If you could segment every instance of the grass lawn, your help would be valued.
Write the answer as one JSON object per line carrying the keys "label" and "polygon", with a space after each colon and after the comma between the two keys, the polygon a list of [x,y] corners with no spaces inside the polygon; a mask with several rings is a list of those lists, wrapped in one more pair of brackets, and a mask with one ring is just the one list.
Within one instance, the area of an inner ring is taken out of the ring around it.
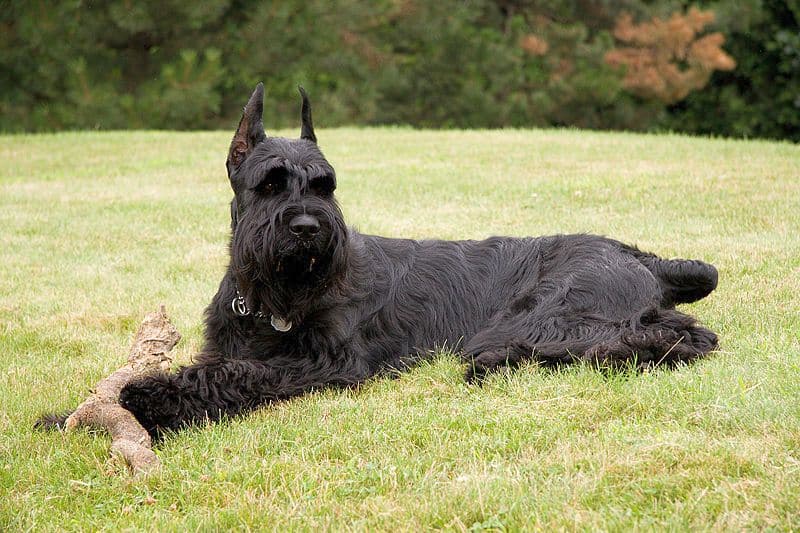
{"label": "grass lawn", "polygon": [[230,191],[223,166],[231,132],[189,133],[133,132],[0,137],[0,530],[153,529],[447,530],[592,529],[799,529],[800,513],[800,147],[788,144],[570,131],[419,132],[406,129],[339,129],[317,132],[323,149],[339,173],[339,199],[349,223],[366,232],[391,236],[457,238],[583,232],[605,234],[666,256],[701,258],[720,269],[720,286],[709,298],[686,308],[721,336],[720,352],[690,367],[642,374],[603,374],[585,366],[551,372],[529,366],[512,375],[494,375],[483,388],[467,386],[454,356],[448,354],[396,380],[376,379],[357,391],[324,391],[262,409],[244,418],[180,433],[157,448],[164,469],[147,479],[131,479],[121,464],[108,456],[109,438],[101,434],[40,434],[31,429],[39,412],[75,407],[95,382],[124,363],[130,339],[142,317],[163,302],[184,336],[176,351],[180,362],[188,362],[201,343],[203,309],[214,293],[226,265]]}

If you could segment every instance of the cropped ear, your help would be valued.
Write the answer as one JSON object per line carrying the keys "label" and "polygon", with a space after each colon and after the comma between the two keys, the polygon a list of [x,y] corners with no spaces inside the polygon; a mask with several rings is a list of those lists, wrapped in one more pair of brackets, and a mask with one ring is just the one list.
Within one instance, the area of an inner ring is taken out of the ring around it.
{"label": "cropped ear", "polygon": [[263,141],[266,137],[263,126],[263,104],[264,90],[263,83],[259,83],[256,87],[243,111],[239,124],[231,143],[226,164],[229,177],[241,164],[253,150],[256,145]]}
{"label": "cropped ear", "polygon": [[307,93],[301,85],[298,88],[302,98],[301,117],[302,122],[300,139],[308,140],[316,144],[318,142],[314,132],[311,114],[311,108]]}

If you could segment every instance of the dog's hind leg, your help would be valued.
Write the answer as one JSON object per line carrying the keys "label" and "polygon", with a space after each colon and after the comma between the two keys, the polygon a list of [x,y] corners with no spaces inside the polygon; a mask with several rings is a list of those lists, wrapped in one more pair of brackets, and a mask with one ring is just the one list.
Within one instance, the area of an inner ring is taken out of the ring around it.
{"label": "dog's hind leg", "polygon": [[717,335],[698,324],[692,317],[674,310],[650,309],[624,322],[615,322],[596,316],[552,315],[544,318],[533,313],[513,318],[475,336],[465,348],[469,367],[466,376],[467,381],[481,380],[487,373],[503,367],[514,367],[525,361],[536,361],[546,365],[563,364],[585,361],[604,366],[616,367],[631,365],[641,368],[657,365],[691,361],[706,354],[717,347]]}
{"label": "dog's hind leg", "polygon": [[544,315],[533,312],[529,312],[505,317],[486,329],[477,333],[465,346],[464,355],[468,366],[466,378],[469,382],[480,380],[488,373],[503,367],[513,368],[526,361],[535,360],[547,364],[564,364],[578,361],[594,345],[605,340],[612,340],[618,336],[617,327],[608,321],[596,320],[574,320],[565,314],[552,314]]}

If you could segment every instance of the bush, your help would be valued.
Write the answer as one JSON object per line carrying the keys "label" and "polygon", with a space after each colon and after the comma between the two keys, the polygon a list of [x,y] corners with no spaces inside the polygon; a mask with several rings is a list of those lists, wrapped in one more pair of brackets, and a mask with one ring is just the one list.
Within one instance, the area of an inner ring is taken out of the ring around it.
{"label": "bush", "polygon": [[[255,82],[264,80],[267,96],[264,112],[271,127],[297,125],[296,85],[303,83],[310,92],[322,126],[347,124],[406,124],[425,127],[569,126],[644,130],[663,127],[703,133],[798,138],[800,35],[797,30],[798,9],[781,0],[749,0],[743,17],[740,2],[722,0],[713,5],[717,32],[695,39],[710,17],[696,10],[675,12],[672,2],[641,0],[572,2],[567,0],[482,0],[426,2],[419,0],[344,0],[333,5],[323,0],[297,1],[215,0],[199,3],[174,0],[110,1],[100,3],[11,0],[0,14],[0,131],[141,128],[184,129],[231,128]],[[687,40],[674,40],[671,24],[695,28]],[[636,40],[636,32],[645,37],[660,25],[666,28],[658,39]],[[636,68],[649,56],[651,70]],[[723,52],[723,32],[728,39]]]}

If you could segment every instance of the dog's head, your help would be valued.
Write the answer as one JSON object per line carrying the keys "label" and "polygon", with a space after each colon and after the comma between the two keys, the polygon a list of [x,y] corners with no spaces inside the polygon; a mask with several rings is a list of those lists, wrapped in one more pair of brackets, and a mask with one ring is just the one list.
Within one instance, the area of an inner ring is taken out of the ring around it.
{"label": "dog's head", "polygon": [[266,306],[271,313],[290,317],[303,298],[314,298],[343,267],[347,230],[334,196],[336,185],[335,171],[319,149],[313,127],[309,100],[304,90],[300,88],[302,125],[300,139],[268,137],[263,129],[263,85],[259,84],[248,101],[230,147],[226,165],[234,196],[231,205],[232,226],[231,265],[240,290],[251,306],[256,309]]}

